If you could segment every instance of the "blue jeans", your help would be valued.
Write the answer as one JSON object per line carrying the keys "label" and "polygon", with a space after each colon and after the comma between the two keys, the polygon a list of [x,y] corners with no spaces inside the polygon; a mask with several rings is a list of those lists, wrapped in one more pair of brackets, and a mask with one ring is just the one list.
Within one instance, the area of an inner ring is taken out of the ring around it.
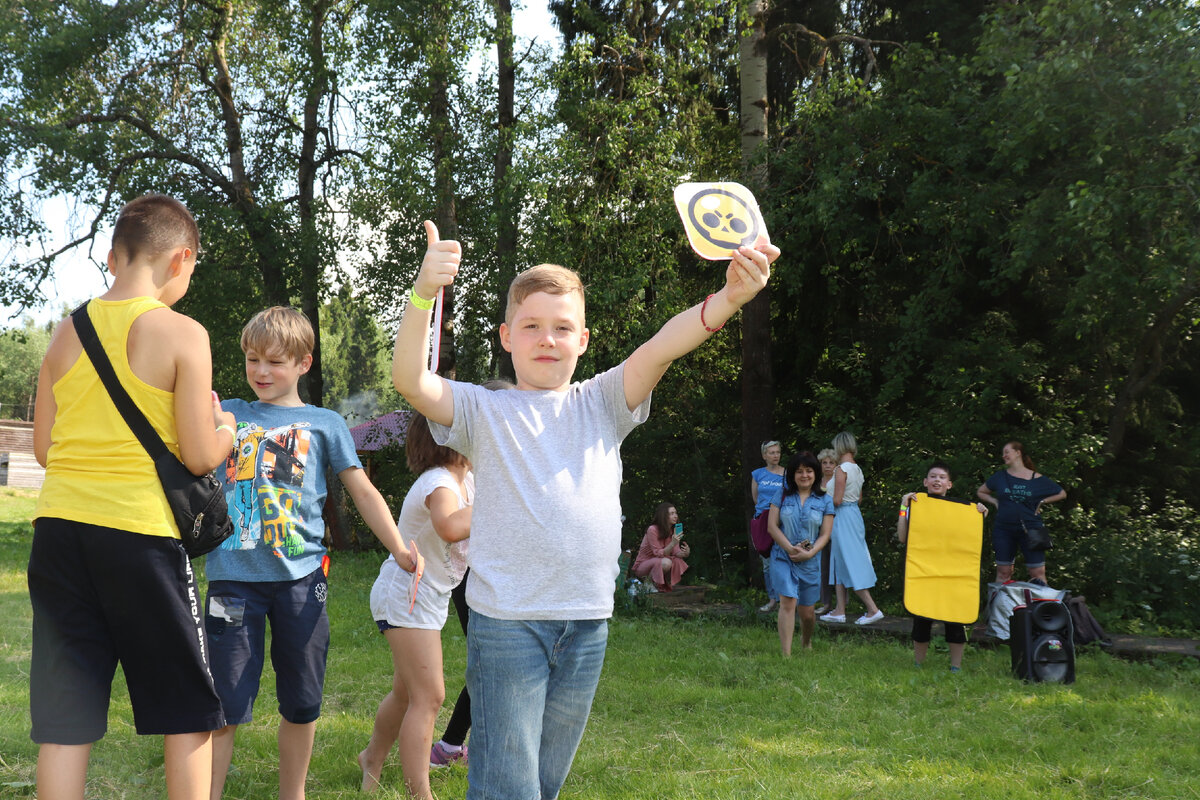
{"label": "blue jeans", "polygon": [[467,644],[467,682],[472,704],[472,719],[467,800],[554,800],[566,778],[585,727],[602,668],[607,640],[607,620],[554,621],[494,619],[472,610],[469,617]]}
{"label": "blue jeans", "polygon": [[778,601],[779,597],[779,593],[775,587],[771,576],[770,563],[770,558],[766,557],[760,557],[763,565],[763,575],[765,588],[769,601]]}

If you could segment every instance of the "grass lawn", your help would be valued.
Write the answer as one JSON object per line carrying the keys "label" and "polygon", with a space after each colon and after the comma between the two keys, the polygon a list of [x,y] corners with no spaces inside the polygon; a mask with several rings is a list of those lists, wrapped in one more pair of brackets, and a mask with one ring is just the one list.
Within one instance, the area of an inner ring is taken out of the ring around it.
{"label": "grass lawn", "polygon": [[[914,669],[909,645],[889,639],[818,634],[815,651],[786,661],[779,656],[773,621],[720,622],[645,615],[613,619],[607,662],[587,732],[561,797],[566,798],[822,798],[874,798],[928,800],[947,798],[1198,798],[1200,790],[1200,663],[1127,663],[1098,652],[1082,652],[1077,661],[1078,682],[1071,686],[1022,684],[1008,675],[1008,650],[968,650],[961,676],[948,674],[946,653],[936,645],[923,670]],[[390,656],[370,617],[367,600],[380,556],[335,554],[329,604],[333,633],[325,700],[308,787],[311,799],[357,797],[360,776],[354,758],[367,741],[377,703],[390,684]],[[33,797],[36,748],[28,739],[27,691],[30,611],[24,582],[33,493],[0,488],[0,734],[0,797]],[[108,736],[94,748],[87,798],[163,798],[160,739],[135,736],[125,688],[117,680]],[[241,730],[225,797],[258,800],[275,796],[273,682],[267,674],[257,709],[259,719]],[[464,666],[464,639],[454,621],[444,630],[448,697],[457,696]],[[443,800],[464,796],[467,771],[453,768],[433,772],[433,790]],[[384,773],[384,798],[402,798],[399,768],[394,756]]]}

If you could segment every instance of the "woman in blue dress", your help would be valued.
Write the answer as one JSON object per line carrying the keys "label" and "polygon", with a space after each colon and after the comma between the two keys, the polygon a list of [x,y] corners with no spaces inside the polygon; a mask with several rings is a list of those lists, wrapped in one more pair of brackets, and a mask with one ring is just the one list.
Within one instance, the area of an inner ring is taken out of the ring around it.
{"label": "woman in blue dress", "polygon": [[819,618],[824,621],[842,623],[846,621],[847,588],[852,589],[866,607],[866,612],[855,621],[859,626],[881,621],[884,615],[874,602],[869,591],[876,583],[876,576],[865,538],[865,527],[858,503],[861,497],[864,480],[862,470],[855,462],[857,443],[852,433],[843,431],[836,436],[832,443],[839,460],[832,499],[836,514],[833,527],[830,582],[836,586],[836,608]]}
{"label": "woman in blue dress", "polygon": [[775,542],[770,555],[771,581],[779,595],[778,630],[782,654],[790,657],[797,609],[801,620],[802,649],[810,649],[815,622],[814,606],[820,595],[820,553],[829,543],[834,517],[834,509],[830,498],[817,484],[820,465],[811,453],[801,451],[788,460],[782,491],[771,502],[768,521],[768,530]]}

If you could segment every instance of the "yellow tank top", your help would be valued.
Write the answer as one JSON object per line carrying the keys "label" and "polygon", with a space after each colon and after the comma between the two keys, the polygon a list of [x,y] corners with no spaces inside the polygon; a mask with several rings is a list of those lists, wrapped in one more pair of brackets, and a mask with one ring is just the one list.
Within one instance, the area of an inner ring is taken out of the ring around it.
{"label": "yellow tank top", "polygon": [[[51,432],[45,478],[34,517],[52,517],[156,536],[180,537],[152,461],[114,405],[85,352],[52,387],[57,409]],[[119,380],[172,452],[179,455],[173,393],[151,386],[133,375],[127,356],[127,337],[134,320],[145,312],[165,306],[148,296],[121,301],[91,300],[88,313]]]}

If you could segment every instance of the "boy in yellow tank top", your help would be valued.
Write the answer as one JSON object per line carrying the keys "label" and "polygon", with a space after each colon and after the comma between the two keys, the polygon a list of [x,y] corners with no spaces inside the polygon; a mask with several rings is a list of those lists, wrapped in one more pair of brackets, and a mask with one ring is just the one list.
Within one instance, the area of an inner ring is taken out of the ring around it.
{"label": "boy in yellow tank top", "polygon": [[[40,371],[35,414],[35,453],[47,474],[34,516],[35,533],[27,573],[34,614],[30,696],[33,740],[39,743],[37,790],[41,800],[83,797],[91,745],[105,734],[112,677],[119,661],[125,671],[138,734],[163,735],[167,796],[172,800],[202,800],[210,795],[212,730],[224,726],[224,716],[213,686],[195,579],[152,461],[116,410],[68,318],[57,326]],[[200,242],[195,221],[182,203],[162,195],[146,195],[127,204],[117,218],[107,266],[114,279],[109,291],[89,303],[89,314],[120,381],[166,443],[195,475],[205,474],[221,464],[232,446],[235,415],[221,410],[211,389],[211,358],[207,333],[199,323],[168,308],[187,292]]]}

